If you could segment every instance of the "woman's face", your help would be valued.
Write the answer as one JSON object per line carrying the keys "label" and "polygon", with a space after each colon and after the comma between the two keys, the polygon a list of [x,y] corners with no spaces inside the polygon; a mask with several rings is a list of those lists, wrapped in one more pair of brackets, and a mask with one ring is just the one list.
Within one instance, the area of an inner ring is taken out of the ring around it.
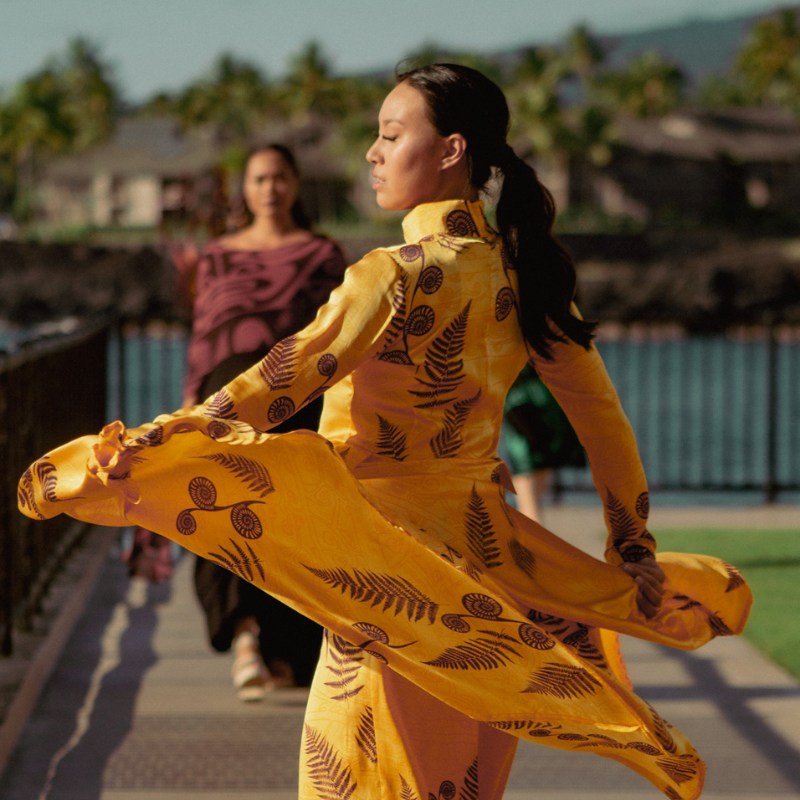
{"label": "woman's face", "polygon": [[290,218],[292,208],[297,198],[299,190],[299,178],[279,152],[272,150],[265,150],[254,153],[249,159],[246,167],[243,188],[244,198],[248,208],[255,218]]}
{"label": "woman's face", "polygon": [[385,98],[379,114],[378,137],[365,156],[372,166],[372,187],[375,191],[378,205],[386,210],[403,210],[412,208],[419,204],[446,198],[442,161],[447,151],[447,140],[440,135],[428,117],[425,99],[419,91],[406,83],[399,83]]}

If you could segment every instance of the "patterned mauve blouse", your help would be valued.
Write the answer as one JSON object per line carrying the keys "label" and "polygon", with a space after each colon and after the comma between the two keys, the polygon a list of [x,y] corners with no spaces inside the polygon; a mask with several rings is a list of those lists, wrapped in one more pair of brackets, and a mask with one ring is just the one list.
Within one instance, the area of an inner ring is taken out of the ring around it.
{"label": "patterned mauve blouse", "polygon": [[231,249],[215,241],[205,247],[198,263],[192,327],[187,359],[187,373],[184,390],[185,395],[199,401],[198,393],[204,380],[216,366],[235,354],[267,351],[274,343],[307,325],[333,289],[341,282],[347,264],[336,242],[322,236],[314,236],[309,239],[266,250]]}

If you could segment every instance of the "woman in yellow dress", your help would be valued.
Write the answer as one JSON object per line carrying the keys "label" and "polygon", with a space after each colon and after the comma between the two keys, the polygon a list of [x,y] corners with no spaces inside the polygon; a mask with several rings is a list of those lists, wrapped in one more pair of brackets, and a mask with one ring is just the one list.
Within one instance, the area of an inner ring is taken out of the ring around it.
{"label": "woman in yellow dress", "polygon": [[[403,221],[404,245],[374,250],[353,266],[311,323],[205,401],[130,430],[117,422],[39,458],[20,480],[19,507],[32,518],[66,513],[101,525],[144,525],[223,565],[322,624],[328,631],[308,702],[301,752],[300,798],[420,799],[465,797],[493,800],[502,796],[518,739],[616,759],[643,775],[670,798],[697,798],[705,770],[690,742],[631,691],[615,639],[619,632],[686,649],[743,629],[752,596],[737,569],[710,557],[659,553],[647,528],[648,494],[634,436],[591,339],[592,329],[573,307],[574,267],[552,235],[553,203],[533,171],[507,145],[508,108],[502,91],[478,71],[441,63],[403,73],[381,107],[378,138],[367,153],[379,206],[410,211]],[[509,472],[496,455],[505,394],[528,359],[564,408],[588,455],[609,531],[605,563],[573,547],[505,503]],[[270,429],[324,392],[320,430],[270,434]],[[503,175],[495,232],[485,219],[479,193],[495,169]]]}

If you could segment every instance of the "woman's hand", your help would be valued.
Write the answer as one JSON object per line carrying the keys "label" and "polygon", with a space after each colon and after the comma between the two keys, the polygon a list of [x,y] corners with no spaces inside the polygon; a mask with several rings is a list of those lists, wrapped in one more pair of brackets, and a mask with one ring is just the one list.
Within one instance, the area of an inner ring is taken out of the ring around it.
{"label": "woman's hand", "polygon": [[638,589],[637,604],[640,611],[649,619],[655,616],[659,609],[663,598],[665,576],[663,571],[654,558],[649,557],[635,562],[626,562],[620,565],[623,570],[635,580]]}

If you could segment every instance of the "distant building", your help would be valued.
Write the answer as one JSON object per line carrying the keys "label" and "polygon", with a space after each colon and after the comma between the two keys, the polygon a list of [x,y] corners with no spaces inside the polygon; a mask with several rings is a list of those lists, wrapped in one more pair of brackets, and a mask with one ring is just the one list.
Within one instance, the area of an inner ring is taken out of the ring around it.
{"label": "distant building", "polygon": [[[39,221],[57,227],[190,228],[209,228],[214,214],[226,214],[228,197],[238,192],[238,185],[228,186],[226,177],[220,168],[226,148],[207,132],[182,132],[174,120],[162,116],[122,119],[111,139],[85,152],[56,159],[46,167],[38,182],[36,196],[36,211]],[[275,126],[258,141],[281,141],[293,147],[304,172],[303,199],[311,216],[338,217],[348,205],[349,184],[342,171],[324,152],[326,133],[324,127],[312,123],[302,129]]]}
{"label": "distant building", "polygon": [[210,137],[199,135],[186,136],[179,131],[175,122],[165,118],[142,117],[122,120],[111,139],[83,153],[57,159],[47,166],[37,185],[37,215],[42,221],[56,226],[137,227],[159,226],[165,216],[188,213],[189,195],[195,183],[212,175],[220,153]]}
{"label": "distant building", "polygon": [[569,202],[596,207],[609,214],[627,216],[642,223],[690,221],[730,223],[765,214],[783,218],[797,218],[800,207],[800,123],[789,114],[774,109],[751,108],[720,111],[683,110],[658,119],[621,117],[615,123],[617,135],[610,164],[599,167],[578,159],[570,165]]}

